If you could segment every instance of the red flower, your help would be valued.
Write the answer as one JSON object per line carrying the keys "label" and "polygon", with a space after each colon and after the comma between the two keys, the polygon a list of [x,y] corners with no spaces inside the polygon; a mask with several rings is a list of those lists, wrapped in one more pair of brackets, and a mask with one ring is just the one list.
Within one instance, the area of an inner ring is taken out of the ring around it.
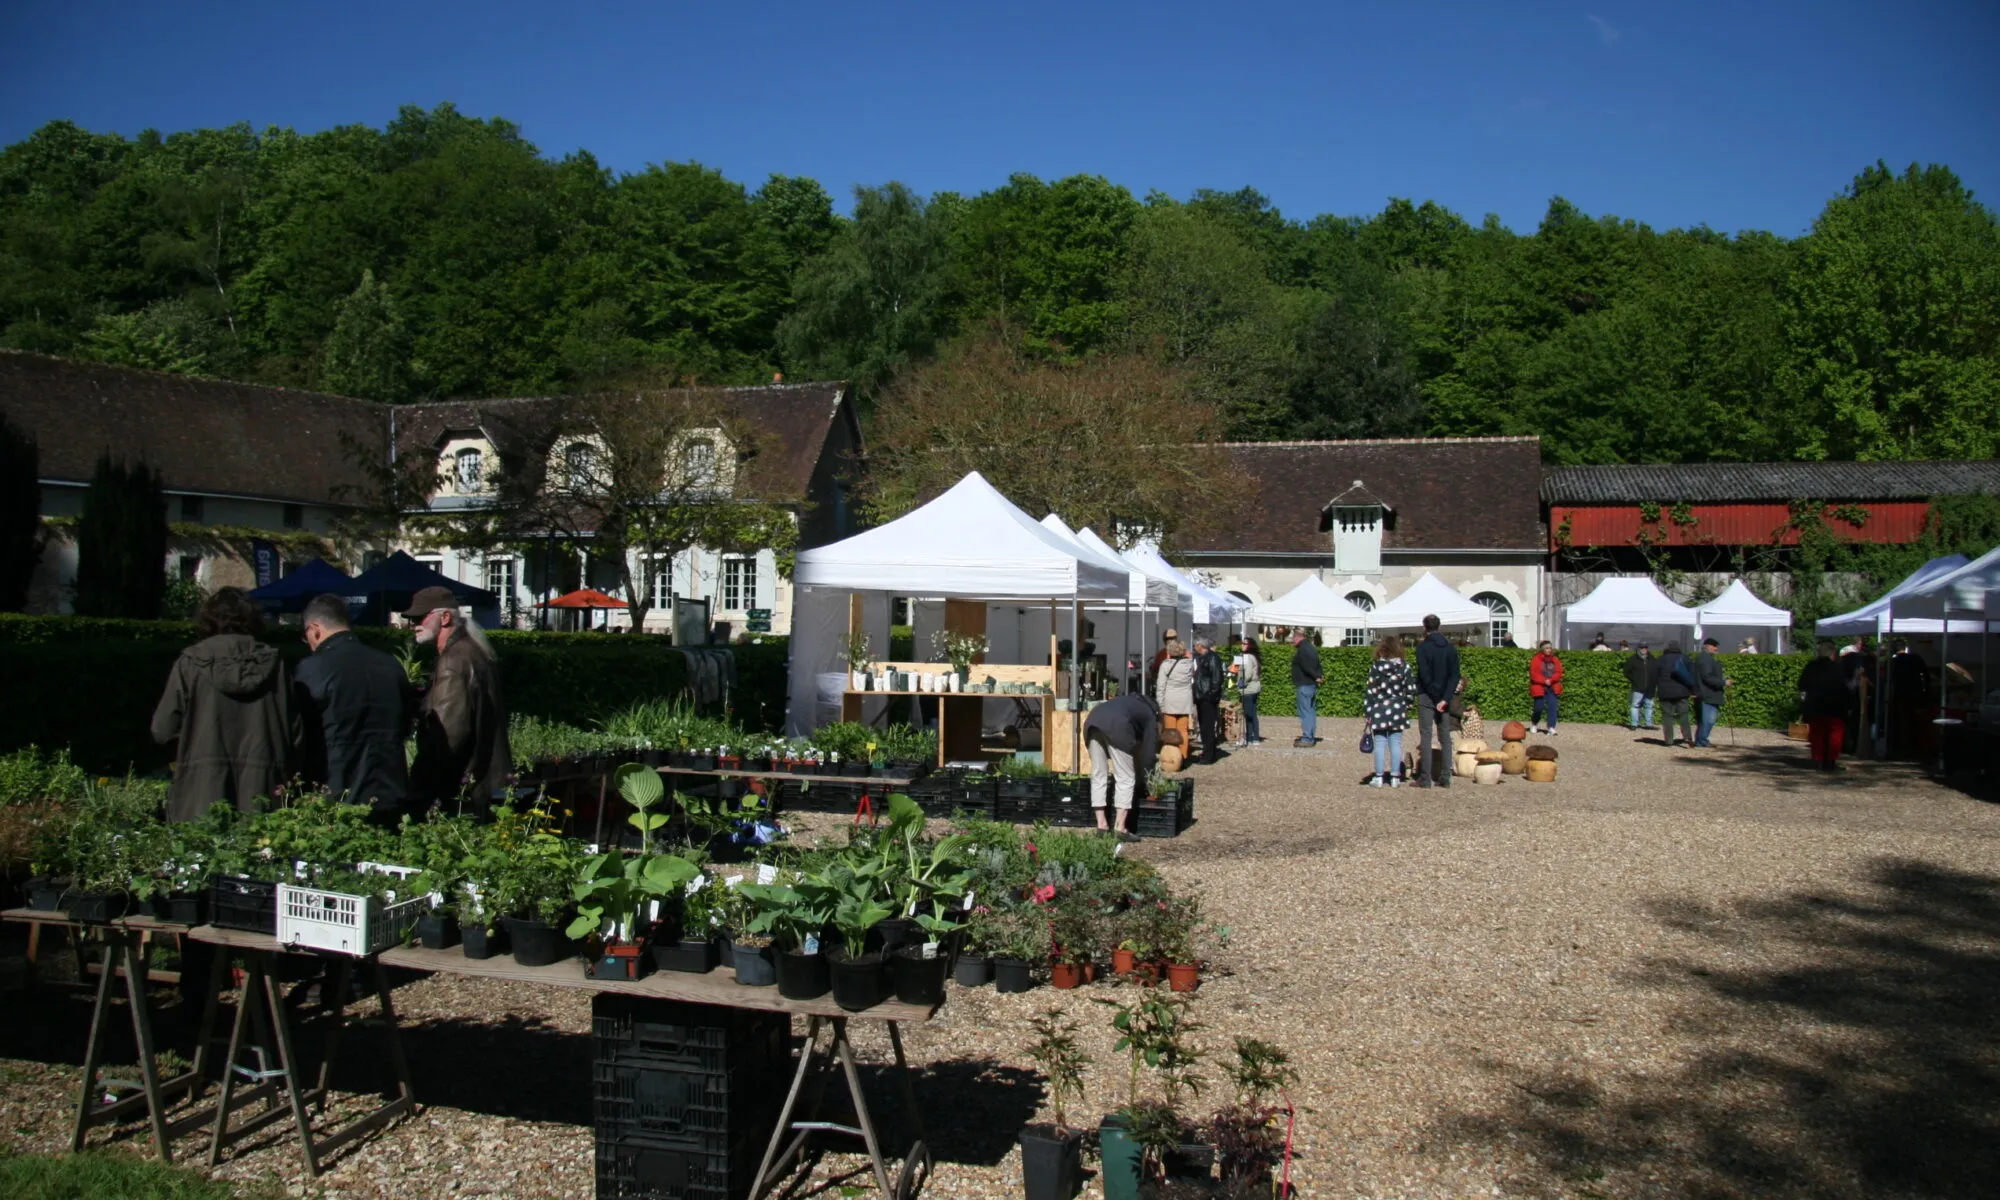
{"label": "red flower", "polygon": [[1050,883],[1039,888],[1033,893],[1035,902],[1039,904],[1045,903],[1055,898],[1057,888]]}

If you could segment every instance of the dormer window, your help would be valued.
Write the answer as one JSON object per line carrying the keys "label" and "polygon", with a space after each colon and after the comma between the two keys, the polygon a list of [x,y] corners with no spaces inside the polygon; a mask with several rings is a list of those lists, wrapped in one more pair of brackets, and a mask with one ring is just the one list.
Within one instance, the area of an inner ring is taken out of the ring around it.
{"label": "dormer window", "polygon": [[1383,534],[1390,508],[1371,492],[1362,481],[1356,480],[1349,488],[1328,502],[1322,511],[1321,528],[1332,533],[1335,571],[1346,574],[1378,574],[1381,569],[1381,550]]}
{"label": "dormer window", "polygon": [[689,489],[709,489],[716,486],[716,443],[707,437],[687,441],[683,450],[683,477]]}
{"label": "dormer window", "polygon": [[563,448],[561,459],[561,478],[564,490],[574,493],[592,492],[596,486],[598,471],[598,459],[597,448],[589,442],[580,440],[571,442]]}
{"label": "dormer window", "polygon": [[483,453],[480,449],[468,447],[458,451],[454,457],[454,480],[456,490],[461,494],[469,495],[479,493],[483,487]]}

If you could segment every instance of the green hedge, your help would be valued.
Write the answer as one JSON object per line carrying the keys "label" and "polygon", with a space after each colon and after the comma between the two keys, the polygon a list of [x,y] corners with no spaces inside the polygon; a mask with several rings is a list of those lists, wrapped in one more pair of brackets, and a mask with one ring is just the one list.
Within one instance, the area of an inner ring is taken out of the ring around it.
{"label": "green hedge", "polygon": [[[32,743],[51,749],[68,746],[76,762],[97,773],[158,770],[171,759],[171,749],[152,744],[147,726],[177,654],[196,639],[192,623],[10,615],[0,621],[0,753]],[[686,684],[685,661],[660,639],[627,635],[491,631],[511,711],[588,727],[604,716],[635,703],[682,695]],[[735,718],[749,729],[770,729],[781,723],[785,705],[787,644],[783,638],[765,638],[762,643],[736,645],[738,684],[732,698]],[[279,626],[262,635],[292,662],[308,653],[297,628]],[[356,632],[371,644],[392,651],[411,644],[408,630],[364,628]]]}
{"label": "green hedge", "polygon": [[[1806,659],[1796,655],[1722,655],[1725,671],[1734,681],[1723,719],[1738,726],[1779,728],[1796,714],[1796,681]],[[1558,652],[1565,665],[1561,718],[1567,722],[1623,724],[1628,712],[1629,689],[1622,671],[1625,654],[1583,651]],[[1534,652],[1525,649],[1463,648],[1459,653],[1469,692],[1477,698],[1483,716],[1501,720],[1527,720],[1531,714],[1527,667]],[[1362,716],[1362,699],[1372,648],[1320,648],[1324,678],[1314,706],[1321,715],[1343,717]],[[1294,650],[1288,642],[1263,646],[1263,688],[1260,714],[1296,716],[1296,695],[1289,681]]]}

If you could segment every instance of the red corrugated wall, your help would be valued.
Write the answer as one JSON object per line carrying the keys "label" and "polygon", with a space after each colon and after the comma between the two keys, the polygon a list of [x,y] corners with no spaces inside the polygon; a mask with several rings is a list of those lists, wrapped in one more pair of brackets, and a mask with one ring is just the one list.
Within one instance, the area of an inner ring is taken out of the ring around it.
{"label": "red corrugated wall", "polygon": [[[1786,504],[1747,503],[1692,506],[1693,525],[1676,524],[1664,512],[1657,522],[1643,523],[1638,505],[1551,505],[1549,519],[1551,550],[1571,547],[1636,545],[1643,527],[1655,545],[1663,534],[1667,545],[1771,545],[1778,530],[1785,529],[1782,544],[1796,544],[1798,532],[1784,528],[1791,517]],[[1858,527],[1829,514],[1827,524],[1840,537],[1858,541],[1899,544],[1915,541],[1922,532],[1928,506],[1925,501],[1895,501],[1858,505],[1868,511],[1870,517]]]}

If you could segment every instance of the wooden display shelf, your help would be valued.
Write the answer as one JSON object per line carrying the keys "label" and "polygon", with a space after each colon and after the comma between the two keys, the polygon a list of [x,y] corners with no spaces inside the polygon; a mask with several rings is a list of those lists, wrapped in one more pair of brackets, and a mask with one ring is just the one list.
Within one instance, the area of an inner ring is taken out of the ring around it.
{"label": "wooden display shelf", "polygon": [[775,986],[747,986],[736,983],[733,971],[723,966],[704,974],[657,970],[635,981],[596,979],[586,975],[581,960],[567,960],[545,966],[524,966],[505,956],[470,960],[456,949],[432,950],[417,947],[401,947],[384,951],[378,956],[384,965],[438,972],[640,996],[655,999],[812,1016],[895,1021],[926,1021],[935,1008],[888,1000],[860,1012],[840,1009],[829,996],[803,1002],[781,996]]}

